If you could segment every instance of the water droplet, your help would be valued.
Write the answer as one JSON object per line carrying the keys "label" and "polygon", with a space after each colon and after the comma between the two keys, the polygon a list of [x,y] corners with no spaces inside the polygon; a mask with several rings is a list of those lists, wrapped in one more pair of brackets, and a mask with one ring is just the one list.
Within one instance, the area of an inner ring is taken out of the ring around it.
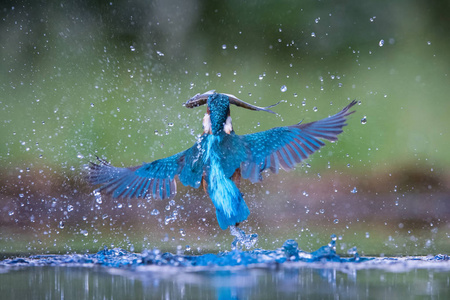
{"label": "water droplet", "polygon": [[157,50],[156,52],[158,56],[162,57],[163,55],[164,57],[164,53],[162,53],[162,52]]}
{"label": "water droplet", "polygon": [[91,103],[90,106],[93,107],[94,107],[94,103]]}
{"label": "water droplet", "polygon": [[427,41],[427,45],[431,45],[431,41]]}
{"label": "water droplet", "polygon": [[134,46],[130,46],[130,49],[133,53],[135,50]]}
{"label": "water droplet", "polygon": [[287,89],[286,85],[282,85],[280,89],[282,93],[283,92],[286,92],[287,90]]}
{"label": "water droplet", "polygon": [[64,227],[64,223],[65,222],[61,221],[59,223],[59,228],[63,229]]}
{"label": "water droplet", "polygon": [[379,46],[382,47],[384,45],[384,41],[382,38],[379,42]]}
{"label": "water droplet", "polygon": [[363,125],[367,123],[367,119],[365,115],[361,120],[361,124],[363,124]]}
{"label": "water droplet", "polygon": [[355,255],[357,252],[357,247],[354,247],[350,248],[348,251],[347,249],[347,254],[351,255]]}
{"label": "water droplet", "polygon": [[370,238],[370,236],[369,232],[366,232],[365,235],[366,238]]}
{"label": "water droplet", "polygon": [[338,224],[339,223],[339,219],[335,219],[333,222],[334,224]]}
{"label": "water droplet", "polygon": [[155,209],[153,209],[150,214],[156,216],[157,214],[158,216],[160,212],[158,211],[160,210]]}
{"label": "water droplet", "polygon": [[186,236],[186,234],[184,230],[185,229],[180,229],[179,231],[182,237],[183,235],[183,237]]}
{"label": "water droplet", "polygon": [[259,75],[258,79],[259,77],[259,80],[263,80],[263,75]]}
{"label": "water droplet", "polygon": [[190,251],[191,249],[190,245],[186,245],[185,248],[186,251]]}
{"label": "water droplet", "polygon": [[312,32],[311,35],[311,37],[316,37],[316,36],[315,32]]}
{"label": "water droplet", "polygon": [[97,190],[96,189],[93,193],[96,201],[98,204],[102,204],[102,202],[101,193]]}
{"label": "water droplet", "polygon": [[355,186],[352,191],[350,192],[354,194],[357,193],[357,189]]}
{"label": "water droplet", "polygon": [[173,127],[174,125],[174,123],[173,122],[169,122],[168,125],[169,127]]}
{"label": "water droplet", "polygon": [[74,207],[72,205],[68,205],[67,207],[67,211],[69,212],[73,211]]}
{"label": "water droplet", "polygon": [[8,214],[10,216],[14,215],[14,211],[9,211]]}
{"label": "water droplet", "polygon": [[118,203],[116,207],[119,209],[121,209],[123,207],[122,203]]}
{"label": "water droplet", "polygon": [[84,158],[84,155],[80,154],[79,155],[78,153],[77,158],[82,159]]}
{"label": "water droplet", "polygon": [[223,44],[222,47],[223,50],[226,50],[227,48],[226,44]]}
{"label": "water droplet", "polygon": [[166,216],[165,219],[165,225],[167,225],[171,222],[175,220],[176,219],[170,216]]}
{"label": "water droplet", "polygon": [[316,112],[318,111],[318,108],[317,107],[313,107],[313,111]]}

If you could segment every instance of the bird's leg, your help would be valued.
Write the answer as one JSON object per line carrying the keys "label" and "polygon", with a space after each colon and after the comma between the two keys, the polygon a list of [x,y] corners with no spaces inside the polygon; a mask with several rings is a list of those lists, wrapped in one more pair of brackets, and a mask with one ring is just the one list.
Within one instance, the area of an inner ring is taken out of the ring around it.
{"label": "bird's leg", "polygon": [[258,238],[258,234],[245,234],[245,232],[241,229],[237,225],[236,223],[236,226],[230,226],[230,231],[231,235],[235,236],[235,238],[231,245],[232,246],[232,250],[242,250],[242,246],[244,245],[247,249],[254,247],[257,242]]}
{"label": "bird's leg", "polygon": [[233,174],[231,178],[231,179],[239,189],[240,186],[241,172],[240,168],[237,168]]}
{"label": "bird's leg", "polygon": [[206,180],[204,175],[202,178],[201,184],[204,190],[204,191],[208,196],[208,182],[207,184]]}

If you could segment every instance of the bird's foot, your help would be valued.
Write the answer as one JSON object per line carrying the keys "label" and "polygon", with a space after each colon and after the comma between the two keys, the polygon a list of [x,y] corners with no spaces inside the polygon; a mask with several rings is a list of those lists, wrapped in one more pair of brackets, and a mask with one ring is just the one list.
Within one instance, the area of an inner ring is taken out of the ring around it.
{"label": "bird's foot", "polygon": [[254,247],[258,240],[258,235],[256,234],[246,234],[243,230],[236,226],[230,226],[230,231],[231,235],[235,236],[235,238],[231,245],[232,246],[232,250],[241,250],[243,245],[244,246],[248,249]]}

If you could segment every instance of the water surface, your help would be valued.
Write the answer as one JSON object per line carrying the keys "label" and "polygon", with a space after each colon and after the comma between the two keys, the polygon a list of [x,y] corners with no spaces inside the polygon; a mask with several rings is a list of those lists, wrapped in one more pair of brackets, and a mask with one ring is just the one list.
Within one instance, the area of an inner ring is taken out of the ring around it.
{"label": "water surface", "polygon": [[311,253],[301,251],[293,240],[288,240],[277,250],[258,250],[244,251],[238,248],[232,251],[194,256],[166,253],[162,253],[156,249],[139,253],[131,253],[121,249],[105,249],[95,254],[47,255],[38,255],[22,258],[7,259],[0,262],[0,292],[3,299],[186,299],[287,299],[296,298],[319,299],[345,299],[358,298],[381,299],[402,299],[414,297],[436,299],[448,299],[450,295],[450,261],[447,255],[404,257],[360,257],[356,252],[347,257],[342,257],[335,253],[335,238],[330,243]]}

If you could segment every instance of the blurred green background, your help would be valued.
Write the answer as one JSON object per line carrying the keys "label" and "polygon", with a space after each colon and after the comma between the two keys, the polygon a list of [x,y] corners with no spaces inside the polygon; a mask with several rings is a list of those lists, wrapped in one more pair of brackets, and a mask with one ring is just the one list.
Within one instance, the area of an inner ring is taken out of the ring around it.
{"label": "blurred green background", "polygon": [[156,247],[166,250],[190,253],[229,250],[232,236],[218,227],[212,204],[203,192],[181,186],[173,202],[102,198],[96,200],[84,180],[84,165],[99,155],[117,166],[131,166],[170,155],[191,147],[200,131],[204,107],[188,110],[181,104],[194,95],[211,89],[235,95],[247,102],[265,106],[284,100],[274,109],[278,116],[232,108],[233,126],[239,135],[323,118],[335,113],[355,98],[361,102],[337,143],[329,144],[294,171],[268,175],[260,184],[242,183],[242,190],[251,210],[250,219],[242,225],[246,231],[260,234],[259,247],[275,249],[287,238],[296,239],[304,250],[311,251],[328,242],[330,234],[338,235],[338,253],[344,253],[356,245],[361,253],[371,255],[424,255],[450,252],[450,157],[448,153],[450,120],[450,69],[449,4],[445,1],[222,1],[142,1],[79,1],[75,3],[46,3],[42,1],[2,2],[0,13],[0,129],[0,255],[97,251],[105,246],[117,246],[136,251]]}

